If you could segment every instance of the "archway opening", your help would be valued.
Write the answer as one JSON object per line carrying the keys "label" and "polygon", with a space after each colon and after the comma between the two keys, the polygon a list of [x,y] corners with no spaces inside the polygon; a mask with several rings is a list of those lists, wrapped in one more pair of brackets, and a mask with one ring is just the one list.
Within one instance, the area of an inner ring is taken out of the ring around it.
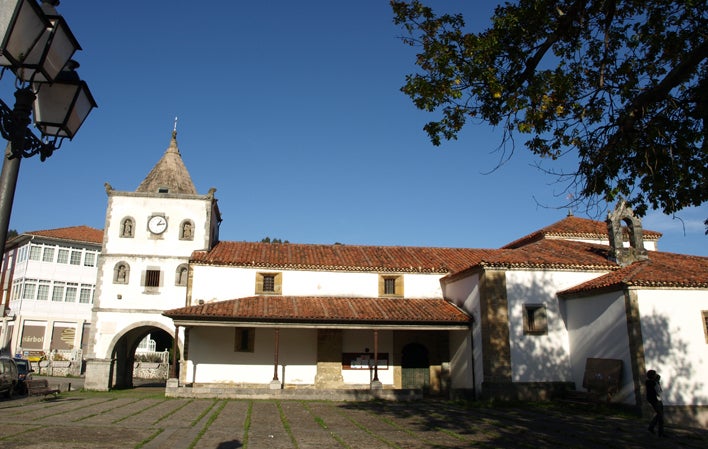
{"label": "archway opening", "polygon": [[114,361],[112,372],[111,388],[118,389],[134,388],[136,386],[164,386],[169,373],[170,365],[172,361],[173,336],[163,329],[153,326],[142,326],[130,330],[120,337],[113,348],[112,357]]}

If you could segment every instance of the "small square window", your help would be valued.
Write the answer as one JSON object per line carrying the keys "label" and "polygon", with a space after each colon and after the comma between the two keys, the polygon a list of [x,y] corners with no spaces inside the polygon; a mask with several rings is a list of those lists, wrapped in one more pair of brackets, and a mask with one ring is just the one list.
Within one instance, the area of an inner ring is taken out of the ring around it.
{"label": "small square window", "polygon": [[400,297],[404,296],[403,287],[403,276],[385,275],[379,275],[379,296],[393,296]]}
{"label": "small square window", "polygon": [[160,270],[146,270],[145,277],[145,287],[160,287]]}
{"label": "small square window", "polygon": [[255,334],[255,328],[235,328],[234,352],[254,352]]}
{"label": "small square window", "polygon": [[274,273],[257,273],[256,278],[256,283],[255,294],[282,294],[282,273]]}
{"label": "small square window", "polygon": [[542,335],[548,333],[548,329],[546,309],[545,305],[531,304],[524,305],[524,333],[532,335]]}

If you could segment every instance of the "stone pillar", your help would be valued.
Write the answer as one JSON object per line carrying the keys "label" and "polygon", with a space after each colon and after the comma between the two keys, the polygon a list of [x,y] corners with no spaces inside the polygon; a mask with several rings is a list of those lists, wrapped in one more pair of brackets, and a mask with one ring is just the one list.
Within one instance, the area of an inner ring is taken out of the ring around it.
{"label": "stone pillar", "polygon": [[496,397],[505,390],[511,387],[512,377],[508,306],[505,271],[492,271],[486,270],[480,280],[480,321],[482,336],[483,371],[484,375],[483,394],[488,397]]}
{"label": "stone pillar", "polygon": [[95,391],[109,391],[112,374],[112,359],[87,359],[84,384],[84,389]]}
{"label": "stone pillar", "polygon": [[343,387],[342,365],[342,330],[320,329],[317,335],[317,373],[315,379],[315,386],[318,388],[339,388]]}

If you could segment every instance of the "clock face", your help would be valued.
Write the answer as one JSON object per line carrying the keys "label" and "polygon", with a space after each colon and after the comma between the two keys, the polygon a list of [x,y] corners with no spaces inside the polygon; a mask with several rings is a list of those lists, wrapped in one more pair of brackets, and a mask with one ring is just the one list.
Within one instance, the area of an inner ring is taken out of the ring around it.
{"label": "clock face", "polygon": [[148,224],[148,228],[151,233],[156,234],[161,234],[166,230],[167,226],[167,222],[165,218],[161,216],[154,216],[149,219]]}

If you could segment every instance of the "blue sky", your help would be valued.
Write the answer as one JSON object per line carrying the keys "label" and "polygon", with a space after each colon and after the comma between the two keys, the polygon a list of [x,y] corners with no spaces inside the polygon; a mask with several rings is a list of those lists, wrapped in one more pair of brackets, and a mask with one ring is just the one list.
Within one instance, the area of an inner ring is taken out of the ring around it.
{"label": "blue sky", "polygon": [[[222,215],[221,240],[257,241],[267,236],[302,243],[328,243],[495,248],[566,217],[564,186],[531,166],[538,160],[519,147],[508,163],[495,170],[500,154],[494,152],[499,142],[499,133],[483,124],[466,128],[458,141],[433,147],[421,127],[435,116],[418,111],[399,90],[406,74],[414,70],[415,50],[402,43],[387,0],[350,2],[330,1],[213,2],[209,4],[183,0],[160,2],[128,0],[116,3],[65,1],[58,7],[84,49],[74,56],[80,63],[79,73],[88,83],[100,107],[93,111],[73,141],[68,141],[46,163],[34,158],[22,162],[10,227],[21,232],[78,225],[104,228],[107,198],[103,185],[107,181],[117,190],[134,191],[167,148],[174,121],[178,115],[178,143],[184,161],[200,194],[215,186]],[[680,220],[654,212],[644,218],[644,227],[664,234],[658,245],[660,250],[708,256],[708,237],[703,234],[708,205],[679,212]],[[464,13],[471,31],[486,27],[495,2],[430,1],[431,6]],[[7,76],[1,82],[2,99],[12,107],[13,81]],[[606,210],[589,217],[576,210],[577,215],[604,221]],[[573,167],[571,159],[546,168]]]}

